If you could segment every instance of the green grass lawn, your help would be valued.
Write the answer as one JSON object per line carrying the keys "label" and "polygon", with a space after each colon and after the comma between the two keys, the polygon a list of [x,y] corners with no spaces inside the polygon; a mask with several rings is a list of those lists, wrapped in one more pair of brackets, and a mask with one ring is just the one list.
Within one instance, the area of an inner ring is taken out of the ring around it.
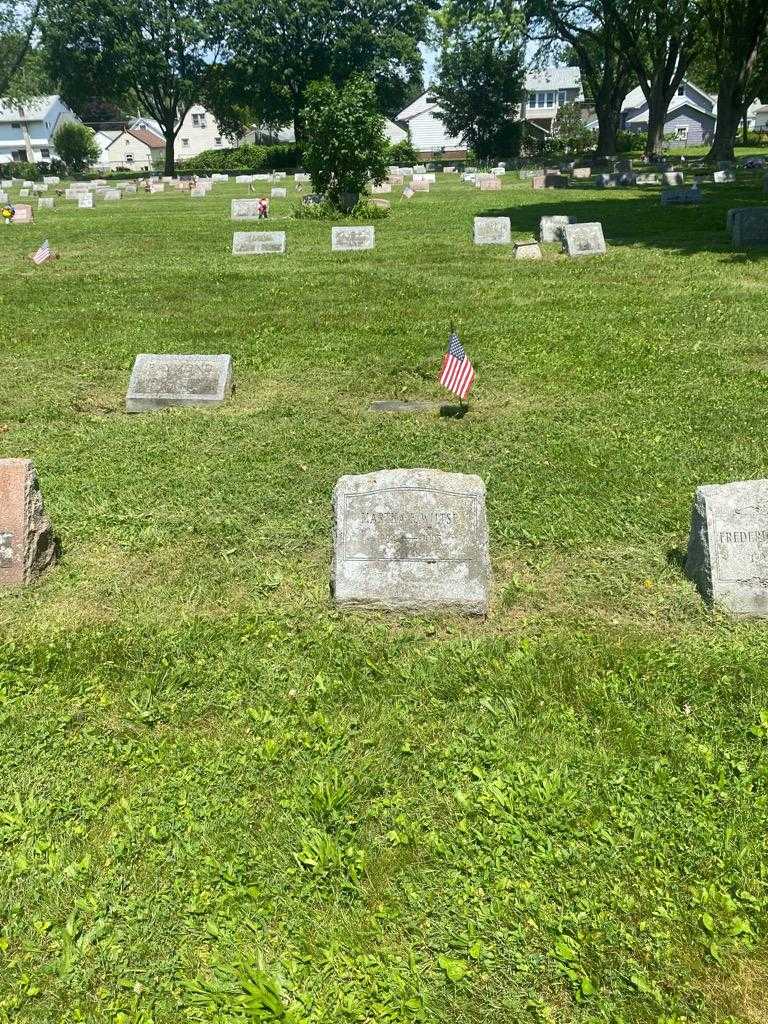
{"label": "green grass lawn", "polygon": [[[758,173],[730,186],[705,185],[703,206],[661,208],[658,190],[540,192],[508,176],[502,193],[480,193],[450,177],[377,222],[375,252],[332,255],[329,223],[290,219],[294,201],[275,201],[269,227],[288,231],[286,256],[233,259],[229,200],[248,191],[231,183],[201,201],[179,194],[141,195],[83,212],[63,200],[29,226],[0,227],[0,455],[33,457],[62,546],[62,562],[39,586],[0,597],[0,1022],[21,1024],[217,1022],[531,1024],[764,1024],[768,1019],[768,625],[709,612],[680,570],[695,486],[768,475],[768,252],[733,253],[724,229],[727,208],[765,202]],[[479,473],[486,482],[495,592],[487,622],[336,613],[328,601],[332,488],[339,475],[412,465]],[[237,392],[222,409],[127,417],[122,406],[133,357],[138,352],[231,352]],[[515,262],[510,248],[472,246],[473,214],[508,213],[515,238],[530,237],[545,212],[603,221],[608,256],[571,261],[548,245],[543,263]],[[378,417],[365,411],[372,398],[442,398],[435,382],[452,319],[478,371],[467,417]],[[47,236],[62,260],[38,269],[26,258]]]}

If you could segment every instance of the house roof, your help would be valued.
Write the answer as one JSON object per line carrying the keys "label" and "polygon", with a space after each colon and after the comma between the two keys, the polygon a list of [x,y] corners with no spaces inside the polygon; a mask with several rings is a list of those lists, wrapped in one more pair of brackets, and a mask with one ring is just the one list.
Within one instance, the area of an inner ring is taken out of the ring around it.
{"label": "house roof", "polygon": [[[686,107],[714,120],[716,120],[716,115],[712,112],[707,110],[687,97],[678,97],[670,105],[667,110],[666,119],[670,119],[670,116]],[[626,124],[645,124],[648,120],[648,110],[646,109],[639,112],[635,115],[627,120]]]}
{"label": "house roof", "polygon": [[135,128],[127,129],[127,134],[131,135],[151,149],[156,148],[164,148],[165,144],[164,140],[159,136],[154,133],[144,129]]}
{"label": "house roof", "polygon": [[533,70],[526,75],[525,86],[527,91],[546,90],[581,89],[581,73],[578,67],[567,66],[569,67],[557,67]]}
{"label": "house roof", "polygon": [[[641,87],[637,86],[627,94],[622,104],[622,111],[636,108],[647,105],[646,99]],[[688,86],[713,103],[716,109],[717,100],[717,96],[711,96],[704,90],[688,79],[684,79],[682,84]],[[695,103],[697,102],[686,96],[674,96],[670,106],[670,110],[674,108],[676,103],[679,104],[686,102],[693,105],[698,109],[708,114],[711,112]]]}
{"label": "house roof", "polygon": [[397,115],[396,121],[407,121],[414,117],[427,111],[435,109],[438,105],[434,102],[431,103],[427,101],[431,97],[432,91],[431,89],[421,94],[421,95]]}
{"label": "house roof", "polygon": [[31,121],[43,120],[59,98],[57,95],[35,97],[21,104],[11,103],[6,99],[0,99],[0,122],[11,122],[20,120]]}

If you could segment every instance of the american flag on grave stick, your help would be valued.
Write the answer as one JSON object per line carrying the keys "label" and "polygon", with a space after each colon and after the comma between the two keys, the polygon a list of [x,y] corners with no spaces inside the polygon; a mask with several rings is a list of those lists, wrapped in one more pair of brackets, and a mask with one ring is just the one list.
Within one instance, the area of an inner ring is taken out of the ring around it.
{"label": "american flag on grave stick", "polygon": [[40,265],[48,260],[52,258],[53,254],[49,246],[49,241],[46,239],[35,253],[31,257],[33,261],[36,265]]}
{"label": "american flag on grave stick", "polygon": [[467,396],[473,384],[475,377],[475,372],[471,362],[460,342],[459,335],[453,328],[449,339],[448,350],[444,357],[439,383],[462,400]]}

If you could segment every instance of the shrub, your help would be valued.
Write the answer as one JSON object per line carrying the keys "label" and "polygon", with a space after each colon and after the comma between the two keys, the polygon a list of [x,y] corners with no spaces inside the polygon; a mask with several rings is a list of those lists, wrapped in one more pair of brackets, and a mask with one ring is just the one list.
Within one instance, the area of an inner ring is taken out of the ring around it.
{"label": "shrub", "polygon": [[[294,218],[302,220],[338,220],[339,211],[327,197],[322,202],[310,204],[298,203],[294,208]],[[389,216],[390,210],[374,205],[367,196],[363,196],[352,209],[344,213],[344,220],[358,219],[366,222],[384,219]]]}
{"label": "shrub", "polygon": [[95,140],[95,132],[80,122],[68,121],[60,125],[52,139],[52,144],[70,172],[75,173],[79,172],[99,158],[100,150]]}
{"label": "shrub", "polygon": [[305,150],[305,163],[316,191],[326,196],[333,206],[342,209],[348,205],[344,195],[360,195],[370,180],[380,184],[386,176],[389,146],[384,133],[384,119],[378,111],[375,89],[371,81],[361,76],[353,76],[339,88],[328,80],[312,83],[307,92],[307,104],[303,112],[308,140]]}
{"label": "shrub", "polygon": [[410,137],[400,142],[390,145],[388,157],[388,162],[393,165],[409,167],[419,163],[418,155],[412,144]]}
{"label": "shrub", "polygon": [[258,145],[245,143],[235,148],[209,150],[187,160],[178,162],[178,169],[184,172],[234,172],[253,173],[261,171],[286,170],[294,170],[302,166],[302,147],[295,144]]}
{"label": "shrub", "polygon": [[15,161],[9,164],[3,165],[3,175],[7,170],[15,178],[19,178],[26,180],[39,181],[42,175],[37,164],[25,161]]}

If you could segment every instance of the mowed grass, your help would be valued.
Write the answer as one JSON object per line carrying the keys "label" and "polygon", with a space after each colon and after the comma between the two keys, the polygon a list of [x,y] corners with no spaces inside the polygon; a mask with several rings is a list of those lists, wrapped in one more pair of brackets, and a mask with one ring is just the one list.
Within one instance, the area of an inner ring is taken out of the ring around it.
{"label": "mowed grass", "polygon": [[[658,190],[538,192],[508,176],[501,193],[480,193],[448,177],[377,223],[373,253],[331,254],[329,223],[293,220],[294,188],[265,225],[232,225],[229,200],[247,192],[231,183],[201,201],[179,194],[141,195],[83,212],[63,200],[29,226],[0,227],[0,455],[33,457],[62,546],[61,565],[36,587],[0,597],[0,1021],[141,1024],[242,1021],[611,1024],[766,1024],[768,1000],[768,626],[708,611],[680,569],[697,484],[767,476],[768,253],[733,253],[724,229],[727,208],[765,202],[758,173],[733,186],[705,185],[703,206],[660,208]],[[328,598],[332,486],[339,475],[410,465],[479,473],[487,483],[494,584],[492,615],[484,622],[335,613]],[[231,352],[237,392],[223,409],[127,417],[122,404],[136,352]],[[532,235],[542,214],[565,213],[604,224],[608,256],[571,261],[548,245],[543,263],[515,262],[510,248],[472,246],[473,214],[509,214],[515,239]],[[479,373],[466,418],[374,416],[365,410],[372,398],[442,398],[435,381],[452,320]],[[232,258],[233,228],[286,229],[285,257]],[[36,269],[26,257],[47,236],[62,260]]]}

